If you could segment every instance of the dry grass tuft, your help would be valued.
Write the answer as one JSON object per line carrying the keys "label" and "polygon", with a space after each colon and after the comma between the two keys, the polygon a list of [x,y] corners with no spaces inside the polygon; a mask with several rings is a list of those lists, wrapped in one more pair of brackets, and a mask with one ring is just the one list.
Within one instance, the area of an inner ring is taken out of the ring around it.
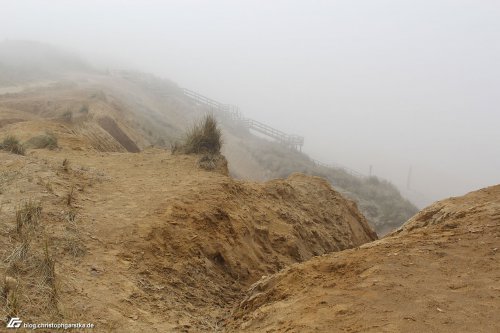
{"label": "dry grass tuft", "polygon": [[52,183],[47,178],[47,181],[45,181],[42,179],[40,177],[37,183],[37,184],[43,186],[46,190],[47,192],[51,193],[55,192],[53,190]]}
{"label": "dry grass tuft", "polygon": [[27,237],[23,237],[21,242],[22,243],[15,247],[11,254],[4,260],[8,265],[7,271],[12,273],[20,271],[20,264],[27,259],[30,246],[30,239]]}
{"label": "dry grass tuft", "polygon": [[73,257],[76,258],[84,256],[87,252],[87,249],[78,236],[69,236],[63,243],[63,249]]}
{"label": "dry grass tuft", "polygon": [[173,146],[173,150],[186,154],[198,154],[202,153],[219,154],[222,144],[222,135],[216,119],[213,115],[206,115],[201,121],[193,125],[193,126],[187,133],[182,144]]}
{"label": "dry grass tuft", "polygon": [[81,257],[85,255],[87,251],[87,247],[83,244],[78,226],[76,222],[76,211],[72,209],[66,213],[65,218],[67,222],[66,228],[68,232],[63,242],[63,249],[72,256],[76,258],[77,257]]}
{"label": "dry grass tuft", "polygon": [[65,121],[66,122],[71,123],[73,119],[73,115],[72,111],[69,111],[69,110],[65,112],[61,115],[61,119]]}
{"label": "dry grass tuft", "polygon": [[65,158],[62,163],[62,168],[65,172],[69,172],[70,170],[70,161],[66,158]]}
{"label": "dry grass tuft", "polygon": [[71,186],[68,193],[66,197],[66,202],[67,206],[71,206],[72,203],[74,199],[74,186]]}
{"label": "dry grass tuft", "polygon": [[9,276],[5,276],[4,284],[2,292],[2,296],[5,300],[5,312],[8,318],[18,316],[20,308],[19,303],[19,298],[18,287],[19,285],[17,279]]}
{"label": "dry grass tuft", "polygon": [[45,241],[44,252],[44,256],[42,260],[40,262],[38,269],[39,272],[43,282],[47,285],[51,287],[55,290],[55,261],[50,257],[48,247],[48,241]]}
{"label": "dry grass tuft", "polygon": [[16,154],[21,155],[25,155],[25,148],[15,136],[10,135],[4,138],[4,139],[0,145],[0,149]]}
{"label": "dry grass tuft", "polygon": [[37,275],[37,281],[39,282],[36,286],[38,292],[45,295],[48,304],[50,304],[57,308],[57,287],[56,283],[55,262],[50,255],[49,251],[48,242],[46,238],[44,245],[43,257],[37,260],[33,268]]}
{"label": "dry grass tuft", "polygon": [[39,222],[42,209],[40,203],[30,199],[20,204],[16,210],[17,237],[18,245],[12,245],[13,251],[3,260],[5,264],[5,281],[3,286],[0,290],[1,305],[0,316],[6,318],[19,315],[26,314],[37,316],[59,316],[57,279],[55,268],[55,261],[49,252],[48,240],[43,227]]}
{"label": "dry grass tuft", "polygon": [[41,203],[30,199],[30,200],[26,201],[19,206],[16,210],[16,230],[20,235],[25,227],[32,228],[38,224],[42,209]]}

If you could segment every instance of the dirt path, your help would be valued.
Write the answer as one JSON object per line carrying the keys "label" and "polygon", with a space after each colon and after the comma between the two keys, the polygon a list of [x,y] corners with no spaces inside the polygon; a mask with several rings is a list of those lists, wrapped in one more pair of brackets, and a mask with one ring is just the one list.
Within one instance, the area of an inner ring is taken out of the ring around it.
{"label": "dirt path", "polygon": [[[138,331],[142,330],[164,332],[172,330],[178,326],[177,318],[167,318],[163,312],[160,316],[148,303],[134,302],[135,295],[144,293],[138,288],[139,282],[132,261],[126,259],[136,256],[141,257],[141,253],[126,253],[127,249],[135,249],[147,242],[151,229],[163,222],[159,213],[162,206],[166,206],[174,198],[191,195],[194,191],[190,188],[203,181],[202,179],[190,180],[176,178],[176,171],[183,167],[178,162],[167,157],[167,153],[160,154],[156,151],[151,154],[144,153],[140,156],[131,154],[111,154],[98,159],[85,159],[77,155],[70,157],[75,164],[88,168],[94,168],[102,171],[107,180],[101,183],[85,189],[85,195],[77,201],[82,213],[81,219],[88,222],[82,225],[84,233],[90,236],[88,251],[92,255],[86,256],[82,264],[85,270],[79,272],[79,278],[74,280],[75,287],[85,291],[85,297],[91,302],[93,308],[85,309],[85,317],[94,318],[109,327],[127,327],[129,331]],[[191,167],[192,159],[188,159],[184,161]]]}
{"label": "dirt path", "polygon": [[[42,223],[38,231],[43,236],[36,244],[37,252],[47,240],[55,263],[58,301],[51,316],[94,323],[103,331],[193,332],[220,330],[248,287],[264,275],[272,274],[291,264],[308,260],[313,256],[356,246],[374,239],[375,235],[353,203],[344,199],[323,179],[297,174],[286,180],[277,180],[265,183],[251,183],[235,180],[221,173],[201,170],[197,165],[197,156],[174,155],[161,149],[149,149],[137,154],[82,151],[79,144],[73,148],[53,151],[37,150],[24,157],[16,156],[0,165],[3,171],[16,175],[6,188],[8,197],[15,194],[3,213],[8,221],[14,220],[16,202],[32,196],[40,201],[43,207]],[[45,318],[44,309],[38,308],[30,314],[22,313],[23,317]],[[3,236],[7,239],[12,228],[7,227]],[[20,181],[29,175],[30,181]],[[16,192],[14,184],[23,190]],[[30,287],[26,281],[26,294]]]}

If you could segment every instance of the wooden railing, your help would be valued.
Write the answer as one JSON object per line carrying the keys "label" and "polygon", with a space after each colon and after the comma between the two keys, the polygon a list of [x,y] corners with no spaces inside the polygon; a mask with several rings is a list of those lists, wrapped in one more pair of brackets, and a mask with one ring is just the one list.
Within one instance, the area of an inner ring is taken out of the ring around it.
{"label": "wooden railing", "polygon": [[269,137],[273,138],[278,141],[286,145],[297,147],[301,147],[304,143],[304,138],[300,136],[296,135],[292,135],[288,134],[264,124],[255,120],[250,119],[246,118],[248,119],[244,119],[245,126]]}
{"label": "wooden railing", "polygon": [[[228,104],[221,103],[188,89],[183,89],[184,95],[197,104],[206,107],[211,111],[215,111],[221,116],[228,118],[249,129],[251,129],[275,140],[287,146],[300,150],[304,143],[304,137],[286,133],[258,121],[244,117],[237,106]],[[350,168],[337,164],[328,164],[312,159],[312,162],[317,166],[329,168],[340,169],[353,176],[363,178],[366,176]]]}
{"label": "wooden railing", "polygon": [[353,176],[360,178],[366,178],[366,175],[363,174],[357,171],[341,165],[339,164],[333,163],[329,164],[313,159],[311,159],[313,163],[317,166],[319,166],[327,168],[340,169]]}
{"label": "wooden railing", "polygon": [[183,89],[184,95],[194,102],[209,108],[209,110],[218,112],[222,116],[227,117],[239,123],[245,127],[265,135],[285,145],[296,149],[301,150],[304,143],[304,138],[300,136],[286,133],[258,121],[244,117],[237,106],[228,104],[224,104],[197,93],[188,89]]}

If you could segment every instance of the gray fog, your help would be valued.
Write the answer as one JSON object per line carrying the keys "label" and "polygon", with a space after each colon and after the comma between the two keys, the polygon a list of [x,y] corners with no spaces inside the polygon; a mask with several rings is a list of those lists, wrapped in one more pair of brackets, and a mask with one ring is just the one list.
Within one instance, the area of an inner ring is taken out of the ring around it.
{"label": "gray fog", "polygon": [[[464,1],[460,0],[384,1],[380,0],[354,1],[99,1],[38,1],[10,0],[0,2],[0,39],[36,40],[62,46],[105,68],[130,68],[153,73],[223,102],[239,105],[244,114],[286,131],[303,135],[305,140],[304,152],[325,163],[337,163],[367,174],[371,164],[373,174],[388,179],[421,205],[500,182],[500,2],[494,0]],[[410,165],[412,170],[408,192],[407,181]]]}

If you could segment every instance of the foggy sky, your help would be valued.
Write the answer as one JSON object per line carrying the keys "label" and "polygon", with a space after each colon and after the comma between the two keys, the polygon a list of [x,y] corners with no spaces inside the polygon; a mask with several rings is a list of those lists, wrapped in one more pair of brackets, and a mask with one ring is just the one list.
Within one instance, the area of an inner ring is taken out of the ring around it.
{"label": "foggy sky", "polygon": [[500,2],[492,0],[462,1],[458,0],[384,1],[217,1],[44,1],[0,0],[0,39],[29,39],[64,46],[103,66],[133,68],[154,73],[226,103],[238,104],[246,115],[284,130],[305,136],[305,152],[325,162],[336,162],[368,174],[369,165],[373,165],[373,172],[404,188],[410,164],[412,168],[411,187],[430,201],[500,183]]}

